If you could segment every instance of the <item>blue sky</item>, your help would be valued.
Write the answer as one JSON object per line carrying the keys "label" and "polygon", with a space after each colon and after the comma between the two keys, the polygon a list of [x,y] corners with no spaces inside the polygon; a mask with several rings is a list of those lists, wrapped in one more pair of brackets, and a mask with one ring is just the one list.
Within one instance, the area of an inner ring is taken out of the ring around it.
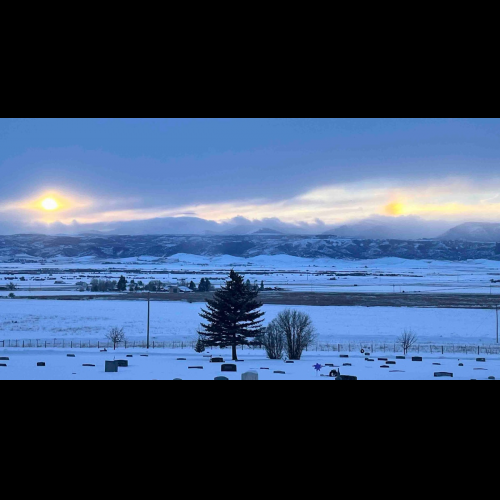
{"label": "blue sky", "polygon": [[[57,222],[102,225],[116,222],[187,216],[224,222],[239,215],[248,219],[277,218],[290,224],[323,222],[331,226],[372,216],[411,217],[458,222],[469,220],[496,220],[500,206],[499,193],[500,119],[102,119],[0,119],[0,224],[7,226]],[[48,196],[58,200],[59,208],[53,211],[42,210],[39,203]]]}

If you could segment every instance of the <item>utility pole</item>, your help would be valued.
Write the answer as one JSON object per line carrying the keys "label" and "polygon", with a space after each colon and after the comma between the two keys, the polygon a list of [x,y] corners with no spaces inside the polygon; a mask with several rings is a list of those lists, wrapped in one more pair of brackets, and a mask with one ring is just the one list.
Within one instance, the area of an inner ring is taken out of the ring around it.
{"label": "utility pole", "polygon": [[497,304],[496,308],[496,312],[497,328],[497,345],[499,342],[499,311],[499,307]]}
{"label": "utility pole", "polygon": [[148,313],[147,332],[147,348],[149,351],[150,343],[150,293],[148,290]]}

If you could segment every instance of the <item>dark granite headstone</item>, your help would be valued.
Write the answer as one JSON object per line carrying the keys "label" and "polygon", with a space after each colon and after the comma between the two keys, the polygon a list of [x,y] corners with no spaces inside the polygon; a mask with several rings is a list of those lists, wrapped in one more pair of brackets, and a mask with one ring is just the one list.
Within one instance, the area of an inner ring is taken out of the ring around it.
{"label": "dark granite headstone", "polygon": [[215,357],[211,358],[210,362],[213,363],[223,363],[226,361],[223,358],[219,357]]}
{"label": "dark granite headstone", "polygon": [[237,366],[233,364],[223,364],[221,367],[221,371],[224,372],[237,372]]}
{"label": "dark granite headstone", "polygon": [[443,372],[436,372],[435,374],[434,372],[434,377],[438,378],[442,378],[446,377],[453,378],[453,373]]}
{"label": "dark granite headstone", "polygon": [[0,361],[10,361],[9,357],[0,357]]}
{"label": "dark granite headstone", "polygon": [[345,355],[341,354],[340,357],[341,358],[349,358],[349,355]]}
{"label": "dark granite headstone", "polygon": [[201,366],[190,366],[192,367],[188,367],[188,369],[193,369],[202,370],[205,368]]}
{"label": "dark granite headstone", "polygon": [[485,363],[486,361],[486,359],[484,358],[478,358],[477,357],[476,362],[480,362]]}
{"label": "dark granite headstone", "polygon": [[386,364],[389,365],[396,365],[396,362],[394,361],[386,361]]}
{"label": "dark granite headstone", "polygon": [[390,367],[387,365],[383,365],[379,368],[384,368],[385,369]]}
{"label": "dark granite headstone", "polygon": [[352,364],[350,363],[344,363],[343,366],[346,367],[352,367]]}
{"label": "dark granite headstone", "polygon": [[7,364],[0,364],[0,367],[7,367]]}
{"label": "dark granite headstone", "polygon": [[76,357],[75,354],[67,354],[67,357],[70,358],[75,358]]}
{"label": "dark granite headstone", "polygon": [[359,379],[355,376],[345,375],[340,375],[336,377],[336,381],[356,381]]}
{"label": "dark granite headstone", "polygon": [[95,365],[93,364],[84,364],[81,366],[86,367],[95,367]]}
{"label": "dark granite headstone", "polygon": [[228,377],[220,376],[213,379],[216,381],[229,381]]}
{"label": "dark granite headstone", "polygon": [[283,371],[274,371],[274,374],[287,374]]}
{"label": "dark granite headstone", "polygon": [[404,356],[396,356],[396,359],[399,360],[404,360],[407,358]]}
{"label": "dark granite headstone", "polygon": [[118,365],[116,361],[106,361],[105,364],[105,372],[108,373],[117,373],[118,371]]}
{"label": "dark granite headstone", "polygon": [[44,362],[38,362],[37,365],[37,367],[45,367],[46,365],[46,363]]}
{"label": "dark granite headstone", "polygon": [[423,360],[423,358],[421,357],[412,357],[412,361],[415,362],[422,362]]}

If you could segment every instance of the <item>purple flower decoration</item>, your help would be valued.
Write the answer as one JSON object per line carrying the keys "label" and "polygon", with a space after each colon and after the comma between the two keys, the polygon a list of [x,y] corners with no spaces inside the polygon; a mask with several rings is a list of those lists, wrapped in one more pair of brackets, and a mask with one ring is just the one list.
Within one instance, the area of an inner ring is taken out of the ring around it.
{"label": "purple flower decoration", "polygon": [[320,364],[317,364],[312,367],[316,368],[314,369],[319,372],[324,367]]}

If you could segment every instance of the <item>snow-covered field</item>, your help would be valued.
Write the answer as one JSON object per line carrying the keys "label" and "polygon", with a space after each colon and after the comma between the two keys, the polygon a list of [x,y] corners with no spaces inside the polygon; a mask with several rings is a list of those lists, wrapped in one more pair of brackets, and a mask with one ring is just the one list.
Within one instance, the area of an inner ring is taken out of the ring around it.
{"label": "snow-covered field", "polygon": [[[62,259],[38,264],[0,263],[0,288],[14,282],[19,292],[44,295],[44,291],[77,292],[79,282],[89,283],[93,278],[117,280],[123,273],[128,280],[148,282],[156,279],[166,283],[178,284],[180,280],[194,281],[197,285],[202,277],[209,277],[215,286],[222,285],[231,267],[242,273],[253,283],[264,281],[266,287],[272,288],[276,287],[293,291],[350,292],[363,293],[384,292],[427,293],[467,293],[500,294],[500,283],[492,283],[492,280],[500,280],[500,262],[481,260],[462,262],[405,260],[394,258],[360,261],[351,261],[327,259],[306,259],[284,255],[255,257],[249,260],[231,256],[205,257],[193,255],[179,254],[167,259],[147,258],[117,260],[105,263],[89,259]],[[9,290],[0,291],[0,296],[9,294]]]}
{"label": "snow-covered field", "polygon": [[[294,307],[311,315],[321,342],[342,343],[363,341],[368,342],[394,342],[404,329],[411,329],[418,334],[421,343],[448,344],[494,344],[496,340],[496,313],[492,310],[448,309],[373,307],[334,307],[300,306]],[[128,339],[141,341],[145,339],[147,320],[147,303],[142,301],[98,300],[77,301],[35,300],[24,299],[12,300],[0,300],[0,340],[34,339],[103,340],[110,329],[116,326],[124,328]],[[204,304],[181,302],[151,302],[151,339],[158,342],[189,341],[196,339],[196,332],[200,322],[199,314]],[[286,306],[266,305],[262,308],[266,313],[266,323],[270,322]]]}
{"label": "snow-covered field", "polygon": [[[397,360],[395,356],[384,356],[372,354],[373,362],[368,362],[360,355],[350,355],[348,359],[325,353],[306,353],[301,361],[297,361],[292,364],[286,364],[282,361],[269,361],[261,351],[248,351],[240,358],[245,361],[237,364],[238,373],[221,373],[221,365],[210,363],[208,358],[201,355],[184,351],[150,351],[148,357],[140,357],[146,351],[110,351],[105,353],[96,351],[76,350],[74,359],[66,356],[71,351],[55,350],[0,350],[0,357],[6,357],[10,360],[0,362],[8,366],[0,367],[0,380],[171,380],[175,379],[188,380],[211,380],[219,376],[224,376],[233,381],[240,380],[243,373],[249,371],[257,372],[260,380],[313,380],[325,382],[334,382],[328,375],[333,368],[324,366],[331,363],[344,375],[354,375],[360,380],[486,380],[490,377],[500,378],[500,357],[496,356],[486,357],[486,363],[478,362],[474,356],[455,357],[447,356],[425,356],[422,362],[413,362],[410,355],[404,360]],[[121,359],[129,361],[129,368],[119,368],[119,373],[105,373],[105,360]],[[434,378],[435,372],[447,372],[453,374],[453,378]],[[317,363],[323,365],[321,372],[317,373],[313,367]],[[385,361],[378,361],[379,356],[397,364],[386,365]],[[229,352],[223,352],[226,361],[231,364]],[[46,362],[46,367],[37,367],[38,362]],[[93,367],[83,367],[84,364],[96,365]],[[282,371],[286,374],[275,374],[274,371]],[[202,367],[202,369],[189,369],[189,367]],[[353,366],[343,366],[347,363]],[[132,359],[125,356],[132,355]]]}

